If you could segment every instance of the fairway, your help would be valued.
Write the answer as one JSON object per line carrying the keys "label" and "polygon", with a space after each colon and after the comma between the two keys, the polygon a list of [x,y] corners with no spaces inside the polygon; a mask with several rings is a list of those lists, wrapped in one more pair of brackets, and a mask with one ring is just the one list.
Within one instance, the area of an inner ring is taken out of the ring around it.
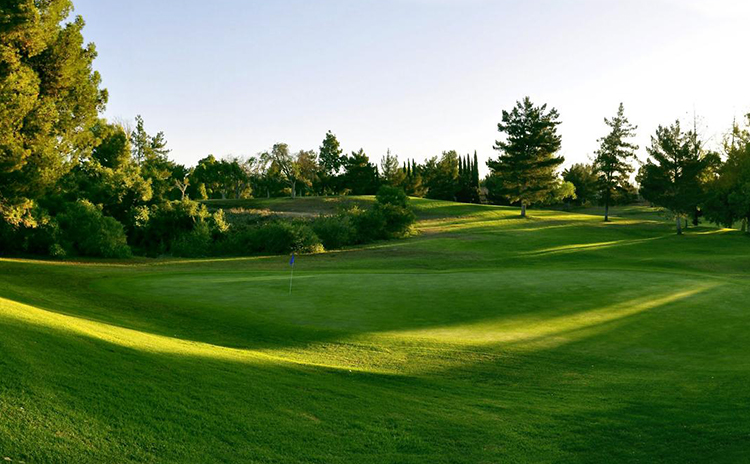
{"label": "fairway", "polygon": [[[621,208],[609,224],[592,214],[531,210],[529,219],[521,219],[516,208],[413,199],[419,233],[413,237],[296,258],[293,293],[289,293],[289,256],[77,262],[1,259],[0,270],[0,458],[29,462],[460,463],[541,462],[747,462],[750,443],[750,240],[740,232],[707,227],[689,228],[683,236],[674,235],[673,224],[648,207]],[[262,201],[261,207],[316,212],[314,198]]]}

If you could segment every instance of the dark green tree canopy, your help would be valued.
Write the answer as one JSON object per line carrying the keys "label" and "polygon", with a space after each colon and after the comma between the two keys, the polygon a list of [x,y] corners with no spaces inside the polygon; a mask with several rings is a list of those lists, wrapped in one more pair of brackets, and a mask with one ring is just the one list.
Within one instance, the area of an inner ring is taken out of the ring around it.
{"label": "dark green tree canopy", "polygon": [[627,141],[635,136],[636,126],[630,124],[624,113],[624,105],[620,103],[617,113],[613,118],[605,118],[604,122],[610,129],[608,134],[599,139],[600,147],[596,152],[596,156],[593,165],[599,176],[599,188],[605,207],[605,221],[608,220],[608,209],[616,191],[624,190],[629,184],[629,178],[633,171],[633,167],[629,161],[635,158],[635,153],[639,146]]}
{"label": "dark green tree canopy", "polygon": [[581,205],[588,203],[592,203],[597,199],[599,183],[599,179],[592,165],[590,164],[577,163],[569,167],[561,174],[564,181],[572,183],[575,188],[576,197],[575,202]]}
{"label": "dark green tree canopy", "polygon": [[639,173],[641,195],[647,200],[654,204],[665,208],[675,215],[678,234],[681,233],[680,218],[692,214],[701,203],[704,195],[703,181],[705,172],[719,162],[716,155],[704,152],[697,134],[693,131],[684,132],[677,121],[668,127],[659,126],[651,140],[651,146],[647,149],[650,157]]}
{"label": "dark green tree canopy", "polygon": [[564,161],[563,157],[555,156],[561,147],[561,137],[557,132],[557,127],[560,123],[558,111],[553,108],[547,111],[547,105],[535,106],[527,96],[510,111],[502,111],[502,122],[498,124],[498,130],[506,135],[505,139],[496,142],[494,148],[500,152],[498,160],[491,160],[487,163],[493,175],[499,175],[503,181],[497,184],[503,189],[500,193],[512,203],[521,203],[523,216],[526,206],[545,201],[555,187],[557,167]]}
{"label": "dark green tree canopy", "polygon": [[72,22],[64,23],[73,9],[70,0],[17,0],[3,2],[0,6],[0,108],[0,218],[14,225],[34,226],[35,221],[31,211],[36,201],[67,172],[73,167],[77,158],[91,148],[92,140],[90,129],[97,122],[98,112],[103,110],[108,94],[100,88],[100,75],[91,68],[96,54],[94,44],[84,45],[82,31],[85,22],[78,16]]}
{"label": "dark green tree canopy", "polygon": [[353,152],[350,157],[345,159],[344,166],[345,171],[344,176],[345,185],[350,189],[352,194],[358,195],[375,194],[379,186],[379,176],[377,168],[371,161],[362,148],[359,151]]}
{"label": "dark green tree canopy", "polygon": [[335,135],[330,131],[328,131],[323,141],[319,151],[320,166],[325,174],[330,175],[337,175],[343,164],[342,154],[343,152]]}

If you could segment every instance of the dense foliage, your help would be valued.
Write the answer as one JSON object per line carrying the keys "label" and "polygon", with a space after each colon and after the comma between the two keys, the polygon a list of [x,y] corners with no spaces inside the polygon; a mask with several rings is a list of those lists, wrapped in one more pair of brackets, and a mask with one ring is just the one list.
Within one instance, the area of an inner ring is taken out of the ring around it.
{"label": "dense foliage", "polygon": [[[750,137],[747,130],[734,126],[724,145],[724,156],[706,150],[695,129],[684,133],[679,123],[658,128],[648,149],[649,160],[638,172],[639,192],[631,181],[636,146],[628,141],[636,134],[620,103],[616,116],[604,121],[609,128],[591,165],[575,164],[559,175],[561,141],[557,109],[534,105],[527,96],[503,115],[497,129],[505,136],[494,144],[501,156],[487,162],[491,174],[480,184],[477,152],[472,156],[448,150],[419,164],[412,158],[402,163],[389,149],[377,166],[361,148],[346,157],[336,136],[328,130],[319,150],[292,150],[283,142],[254,157],[218,159],[211,154],[190,168],[170,160],[165,133],[150,134],[142,117],[136,115],[134,128],[109,122],[99,117],[108,98],[92,65],[96,54],[93,44],[83,45],[81,17],[68,18],[73,9],[70,0],[22,1],[3,4],[0,11],[0,251],[4,253],[127,257],[133,252],[153,256],[168,254],[186,256],[313,251],[407,235],[415,218],[406,204],[407,195],[471,203],[486,201],[520,206],[522,217],[531,205],[602,203],[606,222],[610,204],[633,202],[639,193],[646,200],[669,211],[675,218],[679,234],[683,218],[697,224],[703,216],[727,226],[750,221]],[[379,201],[369,210],[354,209],[311,221],[264,221],[230,225],[222,211],[210,211],[195,200],[308,195],[377,195]]]}
{"label": "dense foliage", "polygon": [[546,202],[554,191],[557,178],[556,169],[565,159],[556,155],[561,147],[561,138],[556,128],[560,124],[558,111],[553,108],[547,111],[547,105],[535,106],[527,96],[523,101],[519,101],[511,111],[502,111],[502,122],[498,124],[498,131],[505,134],[505,139],[495,142],[495,149],[500,152],[499,159],[487,161],[492,174],[500,180],[492,184],[497,190],[497,194],[506,198],[510,203],[521,205],[521,216],[525,218],[527,206]]}

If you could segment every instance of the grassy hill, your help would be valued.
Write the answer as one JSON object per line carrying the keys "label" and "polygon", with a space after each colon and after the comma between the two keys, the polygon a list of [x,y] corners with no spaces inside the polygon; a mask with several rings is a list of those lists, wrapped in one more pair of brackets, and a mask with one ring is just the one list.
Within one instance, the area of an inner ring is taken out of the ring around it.
{"label": "grassy hill", "polygon": [[[16,259],[0,259],[0,457],[17,462],[228,462],[409,463],[576,462],[741,462],[750,448],[750,309],[750,239],[739,232],[695,227],[679,238],[655,212],[639,207],[605,225],[598,216],[533,210],[529,220],[519,220],[517,209],[417,200],[420,235],[409,239],[297,258],[293,294],[289,294],[288,256],[228,259],[53,262]],[[334,210],[343,199],[256,200],[234,207],[314,214]]]}

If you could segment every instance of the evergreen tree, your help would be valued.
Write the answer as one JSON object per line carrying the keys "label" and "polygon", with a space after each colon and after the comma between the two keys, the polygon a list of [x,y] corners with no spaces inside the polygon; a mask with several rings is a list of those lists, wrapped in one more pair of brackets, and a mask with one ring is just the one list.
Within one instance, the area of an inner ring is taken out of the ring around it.
{"label": "evergreen tree", "polygon": [[696,132],[683,132],[677,120],[673,125],[666,127],[659,126],[655,135],[651,137],[651,146],[647,149],[650,157],[639,173],[642,196],[647,200],[670,211],[675,216],[677,235],[682,233],[681,218],[691,215],[700,204],[703,196],[702,178],[706,170],[717,163],[716,155],[704,153]]}
{"label": "evergreen tree", "polygon": [[405,172],[399,168],[398,157],[391,154],[390,149],[388,149],[386,155],[381,160],[381,171],[384,182],[392,186],[401,187],[403,186],[405,178]]}
{"label": "evergreen tree", "polygon": [[379,179],[377,167],[370,162],[369,158],[362,149],[356,152],[352,152],[351,156],[345,159],[344,164],[345,171],[343,175],[344,185],[352,194],[359,195],[371,195],[377,192],[379,185]]}
{"label": "evergreen tree", "polygon": [[472,170],[472,187],[478,190],[479,190],[480,186],[479,172],[478,163],[478,159],[476,149],[474,152],[474,158]]}
{"label": "evergreen tree", "polygon": [[103,110],[107,99],[107,91],[100,89],[101,77],[91,67],[97,53],[93,44],[84,45],[82,33],[84,22],[80,15],[66,23],[73,7],[69,0],[13,0],[0,3],[0,219],[13,227],[36,227],[37,219],[34,212],[37,201],[46,195],[66,173],[74,167],[79,156],[89,152],[94,141],[90,129],[98,122],[98,113]]}
{"label": "evergreen tree", "polygon": [[559,114],[556,109],[547,110],[547,105],[534,106],[527,96],[523,101],[519,101],[511,111],[503,111],[502,122],[498,124],[498,131],[506,134],[506,139],[495,143],[494,148],[501,153],[497,160],[491,160],[487,163],[493,175],[499,175],[503,181],[494,184],[503,190],[499,193],[513,203],[521,204],[521,217],[526,217],[526,208],[530,205],[545,201],[554,189],[557,177],[554,171],[565,159],[556,155],[561,146],[561,138],[557,131],[559,120]]}
{"label": "evergreen tree", "polygon": [[433,199],[438,199],[452,201],[456,201],[460,188],[458,167],[459,165],[459,155],[453,150],[443,152],[440,158],[434,157],[430,159],[425,163],[424,170],[424,180],[427,190],[427,197]]}
{"label": "evergreen tree", "polygon": [[[719,167],[717,162],[713,165],[717,166],[718,178],[708,178],[709,187],[707,203],[707,216],[713,221],[726,227],[733,227],[736,222],[742,221],[742,230],[750,232],[750,131],[746,128],[741,129],[737,124],[733,124],[732,130],[724,143],[725,163]],[[748,127],[750,127],[750,115],[747,115]]]}
{"label": "evergreen tree", "polygon": [[605,118],[604,123],[612,129],[607,135],[599,139],[600,147],[597,151],[593,166],[599,175],[599,183],[600,193],[605,207],[604,222],[609,221],[609,208],[615,191],[622,190],[629,184],[628,179],[634,168],[628,161],[635,158],[635,152],[639,147],[626,140],[634,137],[637,126],[631,125],[624,114],[624,105],[620,103],[616,116],[610,119]]}
{"label": "evergreen tree", "polygon": [[329,130],[326,135],[319,150],[320,180],[323,194],[332,193],[336,191],[336,179],[340,171],[344,161],[343,152],[335,135]]}
{"label": "evergreen tree", "polygon": [[131,132],[130,137],[133,158],[140,166],[143,177],[151,182],[152,194],[152,202],[156,203],[176,199],[176,181],[181,180],[184,175],[175,163],[168,158],[170,150],[166,147],[167,143],[164,132],[158,132],[155,136],[151,136],[145,129],[143,117],[139,115],[135,118],[136,128]]}

